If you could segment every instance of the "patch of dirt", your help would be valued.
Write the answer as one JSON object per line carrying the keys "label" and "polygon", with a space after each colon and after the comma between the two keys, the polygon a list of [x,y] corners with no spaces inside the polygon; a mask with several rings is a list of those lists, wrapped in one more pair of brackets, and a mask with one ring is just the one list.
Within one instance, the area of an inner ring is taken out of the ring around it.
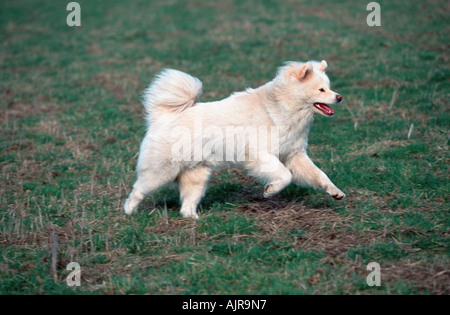
{"label": "patch of dirt", "polygon": [[387,281],[391,281],[413,283],[415,288],[419,290],[428,290],[438,295],[446,295],[450,293],[450,268],[445,268],[443,264],[432,263],[430,264],[428,260],[412,261],[408,259],[382,266],[381,273],[382,277]]}
{"label": "patch of dirt", "polygon": [[[398,233],[404,233],[423,234],[427,232],[414,227],[404,226],[396,227],[378,231],[356,231],[350,228],[350,223],[358,219],[350,215],[344,216],[336,213],[331,209],[310,209],[301,203],[297,204],[284,201],[262,200],[238,206],[237,210],[249,215],[257,222],[258,229],[266,233],[261,237],[271,239],[278,237],[286,237],[285,232],[305,232],[294,236],[294,248],[300,248],[306,250],[322,251],[327,255],[321,260],[323,264],[332,266],[336,265],[345,266],[346,277],[352,277],[355,273],[363,276],[368,274],[363,263],[357,257],[354,261],[348,255],[348,250],[358,246],[378,243],[382,240],[389,239]],[[436,294],[450,294],[450,270],[445,262],[439,261],[430,263],[428,259],[416,260],[409,258],[404,258],[399,260],[382,264],[382,281],[392,283],[406,282],[410,284],[420,292],[432,292]],[[309,281],[311,285],[317,283],[322,271],[326,275],[326,268],[318,268],[317,272]],[[405,250],[413,254],[421,249],[405,246]]]}
{"label": "patch of dirt", "polygon": [[412,143],[412,141],[408,140],[397,140],[393,141],[390,140],[386,141],[377,142],[369,146],[356,150],[350,150],[348,154],[346,155],[353,156],[357,156],[361,155],[370,156],[376,157],[375,154],[379,155],[380,154],[395,147],[404,147]]}
{"label": "patch of dirt", "polygon": [[35,116],[43,114],[51,114],[61,112],[63,108],[63,105],[54,103],[49,101],[50,97],[46,95],[41,95],[30,99],[21,97],[20,93],[16,91],[10,89],[6,89],[1,92],[0,96],[6,106],[0,113],[0,123],[4,123],[11,119],[19,119],[31,116]]}
{"label": "patch of dirt", "polygon": [[279,232],[292,232],[297,231],[306,233],[295,236],[294,247],[305,249],[322,250],[329,255],[335,257],[347,252],[349,248],[360,245],[370,243],[375,243],[382,234],[382,232],[372,231],[352,231],[347,222],[351,222],[353,218],[350,216],[345,217],[336,213],[331,209],[309,209],[301,203],[297,204],[292,202],[266,200],[238,206],[237,210],[251,215],[257,222],[259,229],[265,232],[271,237]]}
{"label": "patch of dirt", "polygon": [[101,47],[98,43],[93,43],[86,48],[86,49],[88,53],[92,56],[97,56],[105,54]]}
{"label": "patch of dirt", "polygon": [[128,74],[121,74],[113,72],[107,72],[101,74],[94,77],[88,82],[85,84],[92,85],[100,85],[103,89],[108,91],[113,95],[115,99],[120,100],[125,100],[129,99],[131,95],[135,95],[135,91],[140,87],[143,87],[143,85],[138,77]]}
{"label": "patch of dirt", "polygon": [[[234,183],[245,183],[245,185],[249,185],[258,184],[258,181],[254,178],[246,173],[245,169],[242,167],[231,167],[233,168],[221,169],[217,169],[213,171],[211,178],[209,182],[210,184],[209,185],[227,182]],[[233,175],[233,177],[224,179],[219,176],[223,173],[228,173]]]}

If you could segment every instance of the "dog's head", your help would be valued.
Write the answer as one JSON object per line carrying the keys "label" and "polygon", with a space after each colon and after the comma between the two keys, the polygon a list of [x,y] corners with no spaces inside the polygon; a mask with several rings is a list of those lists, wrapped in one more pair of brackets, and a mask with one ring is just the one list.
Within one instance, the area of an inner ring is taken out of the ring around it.
{"label": "dog's head", "polygon": [[334,115],[334,109],[329,106],[335,104],[342,102],[342,96],[330,89],[330,81],[325,72],[328,63],[324,60],[320,62],[310,61],[305,63],[293,62],[288,62],[280,69],[277,77],[275,80],[278,87],[277,92],[277,98],[292,109],[310,110],[327,117]]}

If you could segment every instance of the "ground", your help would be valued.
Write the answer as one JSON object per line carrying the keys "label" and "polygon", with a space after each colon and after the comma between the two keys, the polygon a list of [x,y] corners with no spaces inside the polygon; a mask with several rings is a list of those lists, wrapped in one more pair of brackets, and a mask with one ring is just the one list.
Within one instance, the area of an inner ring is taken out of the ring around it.
{"label": "ground", "polygon": [[[69,27],[66,23],[68,1],[1,1],[0,6],[0,149],[0,294],[11,294],[369,294],[449,294],[450,283],[449,236],[449,96],[450,4],[446,1],[381,1],[381,27],[368,27],[366,3],[359,1],[185,1],[80,1],[82,27]],[[185,71],[203,80],[204,101],[219,99],[248,87],[256,87],[272,79],[284,60],[328,60],[332,88],[344,97],[333,118],[317,117],[311,130],[309,155],[348,196],[344,201],[335,201],[320,191],[290,186],[273,199],[262,198],[263,187],[238,168],[215,172],[200,210],[199,222],[180,218],[177,187],[166,187],[146,199],[137,214],[129,217],[122,214],[122,205],[134,181],[139,145],[146,131],[139,95],[159,69],[169,67]],[[66,265],[73,260],[81,265],[81,287],[68,287]],[[371,287],[366,284],[367,263],[378,262],[381,268],[381,287]]]}

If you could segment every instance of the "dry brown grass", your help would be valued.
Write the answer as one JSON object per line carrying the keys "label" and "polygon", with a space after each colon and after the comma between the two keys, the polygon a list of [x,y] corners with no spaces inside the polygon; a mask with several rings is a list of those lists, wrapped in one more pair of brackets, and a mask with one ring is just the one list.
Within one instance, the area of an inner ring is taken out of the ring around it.
{"label": "dry brown grass", "polygon": [[350,215],[346,216],[342,216],[336,213],[331,209],[310,209],[302,203],[298,204],[292,202],[280,201],[276,202],[268,200],[239,206],[238,210],[251,215],[258,222],[258,228],[268,234],[272,237],[280,233],[299,231],[305,231],[304,235],[297,235],[294,239],[294,244],[296,248],[323,251],[333,257],[345,254],[349,248],[363,244],[376,242],[382,233],[374,231],[360,232],[362,231],[352,231],[351,224],[355,218]]}

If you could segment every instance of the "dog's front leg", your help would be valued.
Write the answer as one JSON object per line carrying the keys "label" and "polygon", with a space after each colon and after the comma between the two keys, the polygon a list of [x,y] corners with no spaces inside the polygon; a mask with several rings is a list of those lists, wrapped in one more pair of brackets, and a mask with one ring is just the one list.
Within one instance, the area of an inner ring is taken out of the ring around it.
{"label": "dog's front leg", "polygon": [[326,192],[336,200],[344,199],[345,194],[333,184],[326,174],[315,165],[310,159],[305,152],[299,152],[289,158],[286,163],[286,167],[291,171],[293,177],[293,181],[298,185],[303,186],[309,186],[317,189],[321,189]]}

